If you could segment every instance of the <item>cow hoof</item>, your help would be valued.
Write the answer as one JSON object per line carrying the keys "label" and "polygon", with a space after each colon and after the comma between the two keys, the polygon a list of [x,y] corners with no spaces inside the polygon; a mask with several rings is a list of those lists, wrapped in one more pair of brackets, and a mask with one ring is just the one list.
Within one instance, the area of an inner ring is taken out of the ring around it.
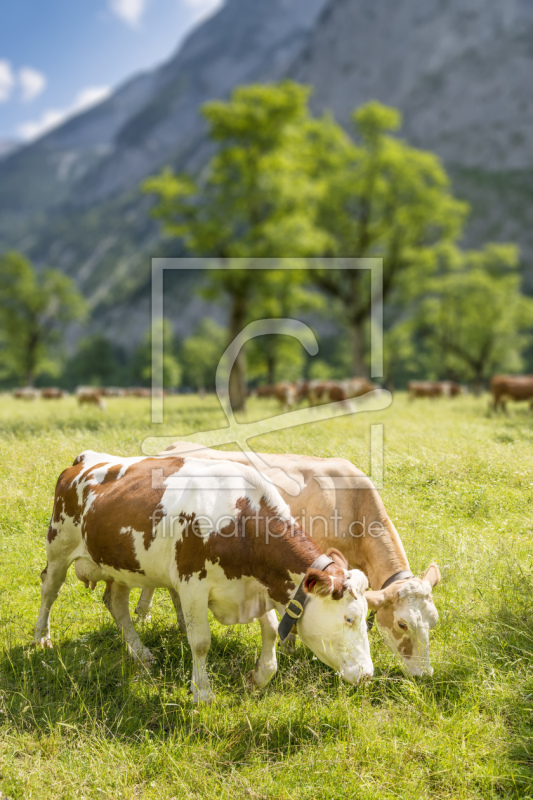
{"label": "cow hoof", "polygon": [[198,691],[193,689],[192,693],[193,697],[193,702],[197,704],[212,704],[215,700],[215,695],[210,689]]}
{"label": "cow hoof", "polygon": [[43,638],[35,639],[33,643],[35,646],[44,648],[53,649],[53,645],[51,639],[48,637],[41,637]]}

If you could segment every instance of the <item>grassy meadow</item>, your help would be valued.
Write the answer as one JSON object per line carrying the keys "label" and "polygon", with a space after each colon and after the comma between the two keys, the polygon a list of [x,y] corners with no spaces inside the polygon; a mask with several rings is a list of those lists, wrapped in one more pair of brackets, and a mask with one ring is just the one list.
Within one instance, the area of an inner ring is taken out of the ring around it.
{"label": "grassy meadow", "polygon": [[[0,797],[21,800],[218,798],[338,799],[533,798],[533,460],[533,417],[524,406],[510,407],[509,417],[489,415],[487,397],[409,401],[399,393],[388,410],[304,426],[262,437],[253,443],[257,450],[346,457],[368,471],[369,422],[385,423],[385,505],[403,540],[413,571],[421,572],[433,558],[441,567],[443,581],[433,594],[441,619],[431,638],[433,678],[409,679],[386,649],[375,627],[370,636],[376,677],[358,689],[346,685],[299,643],[293,655],[280,655],[278,673],[264,692],[247,693],[244,679],[258,657],[259,624],[226,628],[214,623],[208,664],[217,703],[195,708],[187,691],[192,661],[186,639],[177,628],[167,592],[157,592],[151,622],[142,626],[141,636],[158,659],[151,673],[130,661],[112,619],[102,603],[103,584],[91,593],[75,578],[73,568],[51,613],[54,650],[34,650],[30,645],[40,599],[40,573],[45,564],[44,540],[57,476],[84,448],[139,456],[141,441],[149,435],[179,436],[223,425],[223,417],[214,397],[167,397],[165,425],[151,425],[147,399],[109,399],[107,413],[88,407],[78,409],[73,398],[27,403],[0,397],[1,484],[0,529]],[[274,402],[251,401],[249,416],[277,412]]]}

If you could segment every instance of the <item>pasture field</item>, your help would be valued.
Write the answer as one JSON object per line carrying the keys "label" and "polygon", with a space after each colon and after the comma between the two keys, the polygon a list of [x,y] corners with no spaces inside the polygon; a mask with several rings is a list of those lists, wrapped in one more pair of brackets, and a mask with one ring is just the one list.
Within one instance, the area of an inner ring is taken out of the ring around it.
{"label": "pasture field", "polygon": [[[107,413],[88,407],[78,409],[73,398],[28,404],[0,397],[1,462],[0,561],[0,796],[16,800],[134,800],[275,798],[290,800],[478,798],[533,798],[533,418],[523,406],[511,407],[509,417],[489,416],[486,397],[409,401],[399,393],[388,410],[339,419],[271,434],[253,442],[257,450],[346,457],[368,471],[369,423],[385,423],[386,468],[383,501],[404,542],[413,572],[421,572],[433,558],[441,567],[444,582],[433,592],[441,620],[430,638],[434,676],[423,680],[406,678],[374,628],[370,635],[376,677],[357,689],[347,685],[299,643],[293,655],[280,655],[278,673],[264,692],[248,693],[244,679],[258,657],[259,624],[227,628],[214,624],[208,664],[217,700],[212,706],[195,708],[186,692],[192,663],[187,642],[176,626],[167,592],[157,592],[151,620],[140,634],[158,660],[152,673],[130,662],[112,619],[102,603],[103,584],[91,593],[76,579],[72,568],[52,613],[53,650],[34,650],[30,645],[40,599],[40,573],[45,564],[44,542],[57,476],[84,448],[136,456],[146,435],[179,436],[224,424],[216,398],[169,397],[165,425],[150,425],[147,399],[109,399]],[[277,412],[271,401],[251,401],[249,416]]]}

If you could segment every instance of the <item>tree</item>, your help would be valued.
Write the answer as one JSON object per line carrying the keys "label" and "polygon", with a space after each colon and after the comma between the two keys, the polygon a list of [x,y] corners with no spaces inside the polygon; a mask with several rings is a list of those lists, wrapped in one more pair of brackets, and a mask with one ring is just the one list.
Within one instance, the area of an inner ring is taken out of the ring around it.
{"label": "tree", "polygon": [[61,341],[61,335],[68,323],[83,318],[86,313],[86,305],[72,280],[58,270],[48,269],[38,273],[26,258],[17,252],[9,252],[0,258],[0,326],[3,355],[6,372],[32,386],[37,375],[46,372],[56,375],[59,369],[58,348]]}
{"label": "tree", "polygon": [[452,377],[472,382],[476,391],[481,390],[483,381],[496,371],[515,372],[522,367],[521,355],[531,337],[527,332],[533,324],[533,300],[520,294],[520,277],[518,273],[518,251],[513,245],[488,244],[480,251],[457,251],[441,265],[440,273],[431,280],[428,293],[421,302],[419,309],[413,320],[413,329],[420,339],[426,359],[439,367],[440,377]]}
{"label": "tree", "polygon": [[[436,155],[412,148],[390,134],[401,126],[401,114],[394,109],[372,101],[353,113],[358,143],[351,142],[329,118],[314,123],[310,130],[316,153],[315,162],[327,188],[321,195],[318,223],[329,235],[326,255],[341,258],[379,257],[383,259],[383,278],[382,301],[395,302],[395,295],[411,292],[432,265],[435,251],[444,241],[455,241],[461,230],[467,206],[453,198],[445,171]],[[365,374],[365,327],[372,310],[369,270],[360,269],[312,271],[311,276],[322,289],[341,302],[351,338],[354,374]]]}
{"label": "tree", "polygon": [[[224,269],[211,274],[210,287],[212,297],[229,299],[229,341],[233,341],[250,319],[250,309],[255,298],[268,295],[269,271],[244,270],[233,259],[275,258],[315,255],[327,247],[327,236],[314,222],[322,185],[313,175],[313,152],[306,134],[309,89],[286,80],[278,85],[241,87],[233,91],[230,100],[207,103],[201,111],[207,120],[211,137],[218,145],[218,151],[209,164],[206,175],[196,182],[189,176],[177,176],[167,170],[144,183],[144,191],[156,194],[158,198],[153,214],[163,221],[166,232],[181,239],[190,253],[199,256],[214,256],[223,260]],[[233,408],[237,410],[244,407],[246,393],[244,355],[240,354],[230,377],[230,394]]]}
{"label": "tree", "polygon": [[184,367],[184,373],[185,381],[190,383],[198,390],[214,387],[216,369],[224,349],[225,332],[223,328],[211,319],[206,318],[197,325],[193,334],[184,341],[181,350],[181,357]]}
{"label": "tree", "polygon": [[123,355],[106,336],[100,333],[96,333],[80,339],[75,354],[70,358],[65,371],[67,380],[72,387],[78,384],[101,385],[121,385],[124,377]]}
{"label": "tree", "polygon": [[[163,388],[174,388],[180,385],[182,371],[181,366],[174,354],[175,342],[171,323],[166,319],[155,320],[155,324],[148,329],[142,342],[133,356],[133,373],[138,376],[146,384],[151,383],[153,366],[157,367],[162,372]],[[152,354],[152,327],[158,334],[162,334],[163,348],[162,353]]]}

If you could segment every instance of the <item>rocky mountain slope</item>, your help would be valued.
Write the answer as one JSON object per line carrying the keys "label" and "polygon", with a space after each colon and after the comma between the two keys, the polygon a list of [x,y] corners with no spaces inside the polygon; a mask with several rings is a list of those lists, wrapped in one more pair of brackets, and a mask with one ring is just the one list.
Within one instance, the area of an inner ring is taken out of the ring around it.
{"label": "rocky mountain slope", "polygon": [[[395,0],[228,0],[221,10],[191,33],[175,56],[160,68],[133,78],[104,102],[69,121],[36,142],[0,159],[0,249],[10,246],[24,250],[39,263],[52,264],[75,276],[97,311],[97,319],[124,343],[132,342],[147,323],[150,256],[177,254],[174,243],[161,243],[158,226],[148,218],[148,200],[138,193],[139,181],[166,164],[193,171],[200,168],[210,153],[198,108],[205,100],[226,96],[233,86],[253,81],[273,81],[286,75],[315,87],[312,104],[317,112],[329,109],[348,127],[352,110],[361,103],[374,98],[401,108],[405,118],[402,135],[415,145],[439,152],[453,177],[456,193],[475,204],[466,243],[479,244],[489,239],[517,241],[523,248],[526,283],[533,291],[533,271],[526,266],[533,249],[533,228],[528,205],[533,167],[533,98],[529,89],[533,72],[533,0],[429,0],[400,3]],[[188,329],[192,321],[182,318],[181,325]]]}

